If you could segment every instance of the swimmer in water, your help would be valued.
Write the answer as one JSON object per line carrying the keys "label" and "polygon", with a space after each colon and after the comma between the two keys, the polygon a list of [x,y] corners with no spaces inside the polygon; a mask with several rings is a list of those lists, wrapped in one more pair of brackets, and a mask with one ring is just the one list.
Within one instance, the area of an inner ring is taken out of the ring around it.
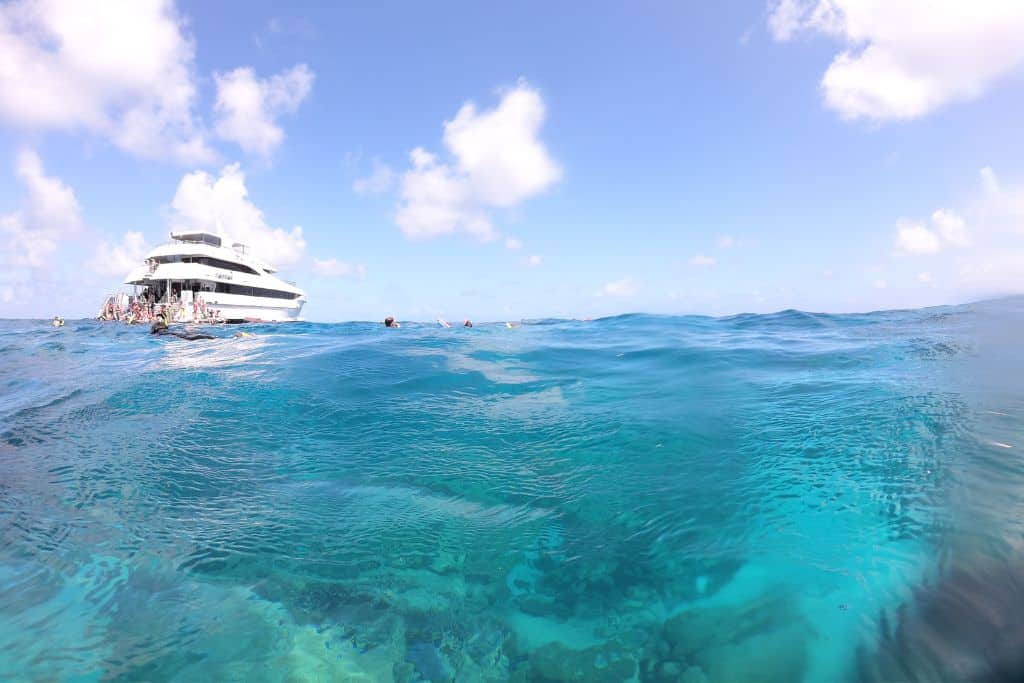
{"label": "swimmer in water", "polygon": [[152,324],[150,332],[153,335],[168,335],[187,340],[192,340],[215,339],[215,337],[210,335],[199,333],[193,333],[175,332],[170,330],[164,319],[159,319]]}
{"label": "swimmer in water", "polygon": [[384,319],[384,323],[385,327],[392,328],[399,328],[400,324],[391,316],[389,316]]}
{"label": "swimmer in water", "polygon": [[468,328],[472,328],[473,327],[473,323],[468,319],[467,318],[464,322],[464,327]]}

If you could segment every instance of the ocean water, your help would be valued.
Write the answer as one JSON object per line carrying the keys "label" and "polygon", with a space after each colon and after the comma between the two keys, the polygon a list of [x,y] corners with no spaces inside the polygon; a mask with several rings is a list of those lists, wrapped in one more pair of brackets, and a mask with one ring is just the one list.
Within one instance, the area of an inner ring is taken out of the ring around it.
{"label": "ocean water", "polygon": [[143,328],[80,320],[56,330],[45,321],[0,321],[0,681],[794,681],[999,679],[1024,672],[1024,460],[1024,299],[1005,299],[959,307],[849,315],[785,312],[722,318],[640,316],[447,329],[410,323],[395,331],[367,323],[248,326],[254,337],[234,338],[237,327],[215,327],[213,342],[154,338]]}

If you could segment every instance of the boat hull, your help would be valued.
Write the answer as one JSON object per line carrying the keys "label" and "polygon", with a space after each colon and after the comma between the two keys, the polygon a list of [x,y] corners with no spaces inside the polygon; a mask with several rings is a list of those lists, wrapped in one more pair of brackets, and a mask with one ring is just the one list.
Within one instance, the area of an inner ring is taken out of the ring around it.
{"label": "boat hull", "polygon": [[287,307],[267,305],[258,305],[240,302],[236,303],[218,300],[211,300],[206,303],[207,310],[217,310],[216,317],[227,322],[295,322],[301,320],[302,303]]}

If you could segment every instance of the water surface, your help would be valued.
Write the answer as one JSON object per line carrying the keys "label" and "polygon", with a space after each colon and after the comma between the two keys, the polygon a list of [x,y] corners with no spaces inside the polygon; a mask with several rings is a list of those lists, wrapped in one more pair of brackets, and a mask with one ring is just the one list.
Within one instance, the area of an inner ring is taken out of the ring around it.
{"label": "water surface", "polygon": [[1024,409],[1023,300],[1010,299],[961,307],[851,315],[792,312],[724,318],[638,316],[459,329],[410,324],[394,331],[369,323],[249,326],[252,337],[234,338],[237,328],[216,328],[211,342],[150,337],[145,329],[82,320],[54,330],[44,321],[0,321],[0,679],[99,681],[427,681],[915,680],[993,678],[1021,647]]}

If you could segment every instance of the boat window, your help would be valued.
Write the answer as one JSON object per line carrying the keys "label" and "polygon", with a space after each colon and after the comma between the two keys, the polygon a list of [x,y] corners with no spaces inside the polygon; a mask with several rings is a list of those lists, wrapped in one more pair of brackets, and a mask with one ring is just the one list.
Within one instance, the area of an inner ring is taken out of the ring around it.
{"label": "boat window", "polygon": [[257,271],[245,265],[211,257],[201,256],[187,256],[174,255],[170,256],[161,256],[155,257],[156,262],[161,263],[175,263],[180,262],[207,265],[216,268],[255,275],[260,275]]}
{"label": "boat window", "polygon": [[219,236],[203,232],[196,233],[172,233],[171,236],[176,241],[184,243],[202,243],[217,247],[222,246],[222,241]]}
{"label": "boat window", "polygon": [[272,298],[294,300],[300,296],[296,293],[282,291],[223,282],[216,282],[216,292],[249,296]]}

